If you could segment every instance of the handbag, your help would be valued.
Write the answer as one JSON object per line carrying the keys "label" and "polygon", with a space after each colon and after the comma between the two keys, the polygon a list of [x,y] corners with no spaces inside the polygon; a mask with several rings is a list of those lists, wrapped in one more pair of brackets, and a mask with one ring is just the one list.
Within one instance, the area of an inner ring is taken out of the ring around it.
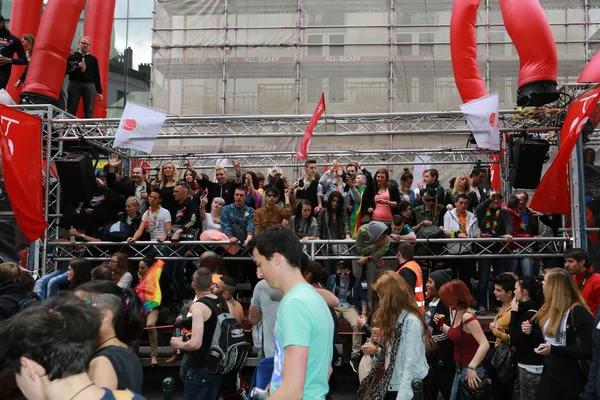
{"label": "handbag", "polygon": [[[482,382],[477,388],[473,389],[469,386],[467,379],[462,379],[462,368],[458,371],[461,375],[460,376],[458,388],[457,399],[462,400],[489,400],[491,397],[491,388],[486,376],[482,380]],[[462,320],[461,318],[460,331],[461,333],[460,338],[460,357],[459,359],[462,363],[462,353],[463,335]]]}
{"label": "handbag", "polygon": [[368,375],[372,368],[374,361],[372,356],[367,355],[363,355],[359,364],[358,369],[358,373],[359,383],[363,381]]}
{"label": "handbag", "polygon": [[127,224],[121,221],[116,222],[111,224],[106,225],[103,230],[102,239],[103,241],[118,242],[126,241],[131,235],[130,228]]}
{"label": "handbag", "polygon": [[504,341],[495,347],[491,359],[491,364],[495,371],[495,377],[502,385],[509,385],[517,378],[517,366],[516,357],[510,346],[510,341]]}
{"label": "handbag", "polygon": [[[192,241],[196,240],[197,236],[197,229],[188,229],[188,230],[184,232],[179,235],[179,240],[182,241]],[[180,225],[176,225],[172,226],[171,232],[176,232],[177,230],[182,228],[182,226]]]}

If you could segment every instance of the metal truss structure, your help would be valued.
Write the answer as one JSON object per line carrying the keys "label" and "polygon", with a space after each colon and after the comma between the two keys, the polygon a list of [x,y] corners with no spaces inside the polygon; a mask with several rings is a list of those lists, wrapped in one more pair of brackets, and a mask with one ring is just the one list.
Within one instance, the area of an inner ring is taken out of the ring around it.
{"label": "metal truss structure", "polygon": [[[419,249],[415,258],[426,260],[433,260],[454,258],[526,258],[530,257],[543,258],[561,257],[566,244],[571,240],[565,237],[553,238],[516,238],[510,243],[498,238],[476,239],[419,239],[412,241]],[[73,244],[66,242],[54,242],[49,244],[57,250],[53,257],[53,261],[68,261],[78,257],[84,257],[91,260],[104,261],[113,253],[119,251],[125,252],[130,260],[140,260],[148,253],[160,254],[160,258],[164,260],[178,260],[182,259],[197,260],[199,255],[206,251],[216,251],[223,254],[223,246],[231,245],[231,242],[198,241],[182,242],[175,247],[168,242],[161,243],[148,241],[130,244],[123,242],[119,243],[111,242],[78,242]],[[354,240],[314,240],[306,243],[304,250],[311,260],[344,259],[356,259],[361,258],[356,254]],[[226,252],[223,258],[235,260],[245,259],[250,260],[252,255],[242,250],[237,256],[229,256]],[[454,254],[447,249],[447,244],[460,244],[460,254]]]}
{"label": "metal truss structure", "polygon": [[[233,156],[248,167],[264,167],[276,164],[283,166],[300,166],[293,153],[262,152],[195,154],[154,154],[150,156],[132,155],[130,151],[121,151],[111,147],[119,123],[119,119],[77,119],[53,106],[23,105],[16,108],[40,116],[44,121],[44,156],[45,214],[49,223],[46,237],[41,244],[39,266],[47,266],[50,260],[60,261],[83,255],[92,259],[105,259],[108,249],[121,248],[124,244],[105,243],[71,244],[59,241],[60,201],[60,182],[52,175],[51,166],[62,155],[65,142],[85,140],[86,145],[120,154],[125,159],[123,165],[128,165],[130,160],[141,159],[157,163],[167,159],[184,159],[194,168],[214,166],[217,159]],[[315,137],[385,135],[389,137],[406,134],[470,134],[462,112],[439,112],[329,115],[321,120],[314,131]],[[229,138],[246,137],[259,138],[282,137],[301,137],[311,115],[266,116],[253,116],[169,117],[158,135],[159,140],[175,138]],[[334,150],[311,153],[319,163],[327,163],[328,156],[333,156],[343,163],[358,161],[363,165],[469,164],[503,162],[489,160],[496,152],[474,148],[435,149]],[[562,110],[528,111],[513,110],[500,112],[501,131],[510,134],[552,134],[560,129]],[[332,243],[315,241],[306,248],[313,259],[326,259],[333,250],[332,246],[336,246],[336,257],[353,257],[353,242]],[[535,249],[536,256],[545,257],[560,254],[560,248],[550,252],[550,244],[566,240],[562,238],[531,241],[517,241],[520,250],[510,257],[528,257],[534,252],[533,243],[541,244],[542,254]],[[157,244],[145,242],[129,246],[128,252],[136,260]],[[472,252],[461,254],[461,257],[497,257],[485,250],[490,247],[483,245]],[[215,243],[192,242],[191,258],[206,249],[214,247]],[[455,257],[443,252],[439,254],[427,251],[420,257],[431,259]],[[175,250],[164,255],[166,259],[181,256]],[[417,242],[427,248],[427,243]],[[506,166],[502,170],[506,177]],[[169,245],[162,249],[172,249]]]}

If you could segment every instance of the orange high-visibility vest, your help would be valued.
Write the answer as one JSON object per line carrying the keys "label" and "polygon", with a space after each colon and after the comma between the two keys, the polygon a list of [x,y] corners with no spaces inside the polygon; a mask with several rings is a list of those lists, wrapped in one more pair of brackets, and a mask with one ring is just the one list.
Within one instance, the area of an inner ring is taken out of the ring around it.
{"label": "orange high-visibility vest", "polygon": [[408,268],[414,272],[417,278],[415,289],[415,293],[416,301],[417,305],[423,314],[425,310],[425,300],[423,288],[423,282],[422,271],[418,263],[414,261],[410,261],[405,263],[402,267],[398,269],[397,274],[404,268]]}

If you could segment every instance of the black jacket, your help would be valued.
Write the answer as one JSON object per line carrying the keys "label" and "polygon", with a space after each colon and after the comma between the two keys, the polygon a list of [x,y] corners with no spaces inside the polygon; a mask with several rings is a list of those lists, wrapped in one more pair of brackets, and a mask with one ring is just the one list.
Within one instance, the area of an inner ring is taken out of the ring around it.
{"label": "black jacket", "polygon": [[600,310],[599,308],[596,318],[592,337],[593,341],[593,359],[587,383],[584,391],[581,395],[581,400],[598,400],[600,397],[600,330]]}
{"label": "black jacket", "polygon": [[[99,67],[97,58],[89,53],[84,56],[83,54],[77,51],[69,57],[67,61],[67,72],[69,75],[69,80],[72,81],[88,83],[94,83],[97,93],[102,94],[103,92],[100,79]],[[86,67],[85,72],[77,65],[84,60],[85,60]]]}
{"label": "black jacket", "polygon": [[213,182],[208,179],[201,178],[197,180],[199,186],[208,189],[208,202],[206,206],[206,212],[210,214],[213,199],[217,197],[222,197],[225,201],[225,205],[233,204],[234,200],[234,194],[235,190],[239,185],[233,180],[229,180],[224,184],[222,185],[216,182]]}
{"label": "black jacket", "polygon": [[16,314],[20,308],[19,302],[28,297],[28,292],[23,284],[19,283],[11,283],[0,286],[0,320],[6,319]]}
{"label": "black jacket", "polygon": [[[395,202],[398,204],[400,203],[401,199],[400,193],[398,187],[390,185],[389,184],[388,188],[390,199],[390,201]],[[375,201],[375,196],[378,195],[374,186],[371,193],[369,193],[369,205],[366,209],[370,207],[374,209],[377,207],[377,203]],[[391,208],[392,215],[398,214],[398,208]],[[363,203],[361,210],[364,209],[365,205]],[[366,192],[363,196],[363,200],[366,196]]]}
{"label": "black jacket", "polygon": [[361,207],[361,216],[363,217],[367,216],[370,217],[370,214],[368,213],[368,209],[373,207],[373,202],[374,194],[373,196],[374,188],[374,184],[372,175],[366,168],[361,171],[366,176],[367,184],[366,188],[363,193]]}
{"label": "black jacket", "polygon": [[441,204],[446,205],[445,200],[445,191],[444,189],[439,182],[439,181],[436,180],[436,182],[430,185],[427,185],[426,188],[431,188],[435,189],[438,202],[438,204]]}
{"label": "black jacket", "polygon": [[[136,191],[136,186],[135,181],[131,180],[125,183],[118,182],[116,178],[116,174],[108,172],[106,176],[106,184],[110,189],[123,196],[125,200],[129,197],[135,197]],[[151,187],[150,183],[146,181],[145,183],[146,187],[146,193],[151,193]]]}
{"label": "black jacket", "polygon": [[[20,39],[10,33],[9,29],[3,28],[0,31],[0,56],[1,56],[13,59],[12,63],[8,63],[0,67],[0,74],[3,78],[6,74],[10,75],[12,65],[27,65],[28,63],[25,51]],[[18,58],[12,58],[15,53],[17,54]]]}
{"label": "black jacket", "polygon": [[[491,237],[498,238],[506,234],[513,235],[514,231],[514,226],[509,212],[501,208],[497,227],[495,232]],[[486,223],[486,213],[491,201],[489,198],[478,205],[475,210],[474,213],[477,218],[481,233],[491,233],[490,229],[485,227]],[[494,245],[489,247],[488,249],[493,252],[499,252],[502,248],[502,244],[496,242]],[[510,250],[504,249],[504,254]]]}
{"label": "black jacket", "polygon": [[540,344],[539,339],[541,332],[534,324],[533,326],[537,331],[533,334],[526,335],[522,331],[521,326],[523,322],[530,321],[539,308],[539,304],[535,300],[530,300],[526,302],[520,302],[517,311],[512,310],[508,333],[510,336],[510,345],[515,346],[516,352],[517,362],[522,364],[542,366],[544,362],[544,357],[535,353],[534,349]]}

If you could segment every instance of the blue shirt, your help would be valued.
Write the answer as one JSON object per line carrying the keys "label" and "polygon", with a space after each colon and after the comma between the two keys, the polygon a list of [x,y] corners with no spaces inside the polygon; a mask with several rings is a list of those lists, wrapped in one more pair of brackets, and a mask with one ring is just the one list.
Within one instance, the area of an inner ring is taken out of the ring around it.
{"label": "blue shirt", "polygon": [[347,302],[347,298],[349,289],[349,284],[350,280],[349,279],[345,280],[344,279],[340,279],[340,284],[338,294],[337,296],[339,300],[339,304],[345,308],[350,308],[351,304]]}
{"label": "blue shirt", "polygon": [[270,386],[272,394],[280,387],[283,380],[284,351],[287,346],[299,346],[308,348],[308,357],[304,387],[303,398],[313,400],[323,400],[329,391],[328,380],[329,367],[333,356],[333,336],[334,330],[333,319],[326,303],[310,284],[297,284],[283,297],[278,310],[275,331],[275,344],[274,367]]}
{"label": "blue shirt", "polygon": [[244,205],[239,209],[235,204],[226,205],[222,210],[220,220],[222,231],[230,238],[234,236],[232,225],[236,221],[240,222],[240,226],[246,226],[246,234],[253,235],[254,229],[253,217],[254,215],[254,209]]}

